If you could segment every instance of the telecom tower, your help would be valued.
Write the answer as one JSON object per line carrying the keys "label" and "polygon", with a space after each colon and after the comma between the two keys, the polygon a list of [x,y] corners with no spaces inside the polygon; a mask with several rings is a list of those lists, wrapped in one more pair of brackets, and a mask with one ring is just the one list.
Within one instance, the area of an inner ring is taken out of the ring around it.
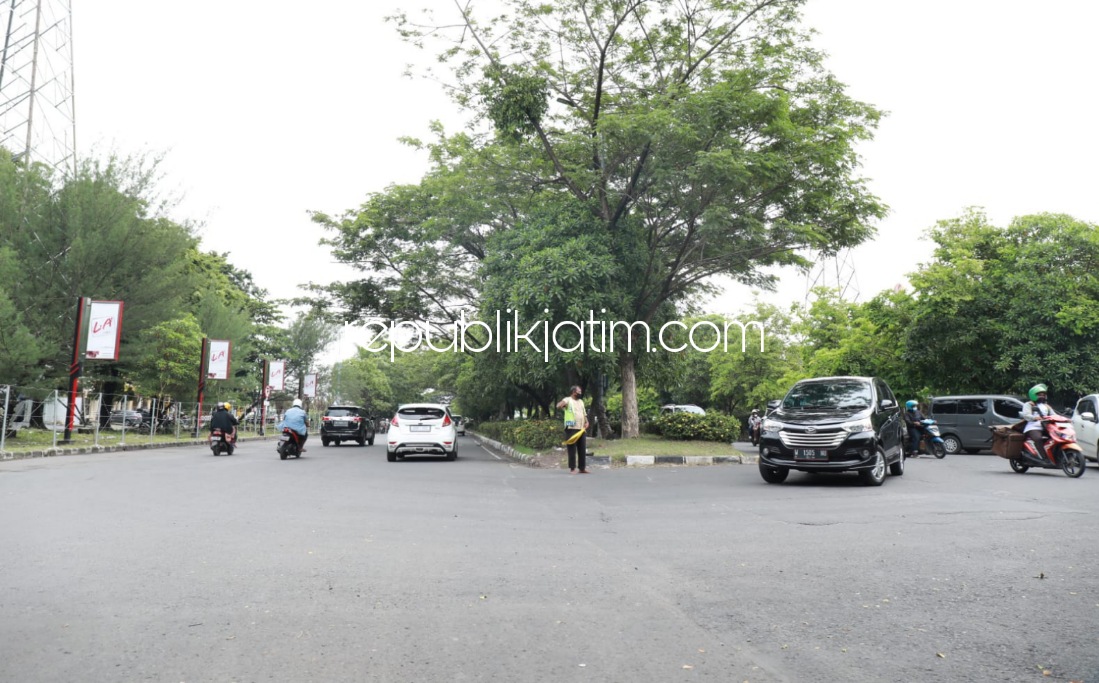
{"label": "telecom tower", "polygon": [[76,152],[71,0],[5,0],[7,12],[0,8],[0,20],[7,26],[0,61],[0,144],[21,162],[45,164],[62,174],[70,175],[76,171]]}
{"label": "telecom tower", "polygon": [[845,249],[832,255],[818,253],[813,269],[808,273],[805,300],[807,304],[815,287],[826,287],[837,290],[840,298],[844,300],[854,302],[858,300],[859,290],[854,264],[854,259],[850,249]]}

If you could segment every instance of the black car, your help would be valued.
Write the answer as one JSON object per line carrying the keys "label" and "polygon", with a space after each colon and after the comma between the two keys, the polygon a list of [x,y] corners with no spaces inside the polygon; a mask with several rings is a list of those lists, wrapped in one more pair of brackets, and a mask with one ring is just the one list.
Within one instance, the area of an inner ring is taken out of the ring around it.
{"label": "black car", "polygon": [[763,421],[759,462],[760,475],[769,483],[783,483],[791,469],[807,472],[857,472],[865,484],[875,486],[883,484],[887,466],[891,475],[900,476],[904,471],[904,448],[905,428],[900,406],[887,384],[877,377],[845,377],[808,378],[797,382],[785,397]]}
{"label": "black car", "polygon": [[322,417],[320,432],[323,446],[328,446],[332,443],[338,445],[343,441],[354,441],[361,445],[373,445],[375,437],[375,427],[374,422],[360,406],[329,406]]}

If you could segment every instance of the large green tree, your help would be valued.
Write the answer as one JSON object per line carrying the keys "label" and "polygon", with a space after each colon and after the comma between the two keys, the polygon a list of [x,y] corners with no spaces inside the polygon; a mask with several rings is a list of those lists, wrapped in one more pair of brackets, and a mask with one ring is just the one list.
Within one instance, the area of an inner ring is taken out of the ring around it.
{"label": "large green tree", "polygon": [[[880,114],[847,96],[799,27],[800,0],[704,0],[685,5],[671,0],[563,0],[555,4],[509,0],[506,14],[483,21],[466,5],[456,4],[454,18],[419,26],[405,13],[394,18],[403,36],[417,44],[434,43],[450,74],[446,80],[457,102],[474,116],[471,132],[448,137],[440,130],[430,149],[434,167],[419,185],[395,187],[372,197],[362,209],[340,219],[317,217],[335,230],[336,256],[370,271],[358,282],[342,283],[332,289],[349,312],[387,315],[397,311],[426,318],[479,295],[478,269],[487,233],[514,228],[534,206],[568,201],[592,215],[595,224],[592,234],[621,265],[622,306],[628,321],[655,322],[669,304],[685,303],[716,274],[769,287],[768,265],[802,263],[797,250],[837,249],[861,242],[872,233],[866,222],[884,211],[858,177],[855,143],[868,137]],[[618,344],[616,358],[623,394],[623,435],[637,435],[636,370],[639,348]]]}
{"label": "large green tree", "polygon": [[1049,384],[1054,398],[1065,403],[1099,386],[1099,359],[1093,351],[1099,320],[1099,227],[1058,213],[1016,217],[1006,228],[993,225],[982,211],[970,210],[958,218],[941,221],[930,233],[937,246],[934,261],[910,276],[918,301],[913,325],[909,328],[905,354],[931,386],[942,392],[1024,392],[1037,381]]}

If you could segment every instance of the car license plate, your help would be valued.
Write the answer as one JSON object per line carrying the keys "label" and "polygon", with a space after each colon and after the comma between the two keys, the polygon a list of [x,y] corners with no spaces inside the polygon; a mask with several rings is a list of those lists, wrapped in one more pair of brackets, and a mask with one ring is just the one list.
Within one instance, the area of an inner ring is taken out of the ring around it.
{"label": "car license plate", "polygon": [[414,425],[410,427],[410,432],[431,432],[431,426],[427,425]]}
{"label": "car license plate", "polygon": [[343,421],[334,421],[334,426],[339,428],[343,428],[347,426],[347,422]]}
{"label": "car license plate", "polygon": [[824,460],[827,459],[827,451],[818,449],[795,449],[794,454],[796,459]]}

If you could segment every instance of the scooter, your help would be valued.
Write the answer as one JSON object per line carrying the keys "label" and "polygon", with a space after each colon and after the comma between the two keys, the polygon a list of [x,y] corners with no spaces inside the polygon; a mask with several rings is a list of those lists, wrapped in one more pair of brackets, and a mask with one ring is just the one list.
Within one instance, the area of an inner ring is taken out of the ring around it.
{"label": "scooter", "polygon": [[291,457],[300,458],[302,450],[301,445],[301,437],[292,429],[285,427],[281,434],[276,449],[281,459],[284,460]]}
{"label": "scooter", "polygon": [[234,441],[230,434],[223,433],[223,430],[215,428],[211,432],[209,440],[209,444],[214,456],[218,456],[223,452],[228,455],[232,455],[235,447]]}
{"label": "scooter", "polygon": [[762,419],[754,425],[749,425],[749,435],[752,446],[758,446],[761,439],[761,433]]}
{"label": "scooter", "polygon": [[1029,439],[1023,442],[1019,457],[1010,459],[1010,465],[1015,472],[1024,473],[1032,467],[1050,469],[1062,469],[1066,475],[1072,478],[1079,478],[1084,472],[1086,460],[1081,448],[1076,442],[1076,436],[1070,419],[1056,413],[1040,419],[1047,437],[1043,442],[1043,453],[1039,454]]}
{"label": "scooter", "polygon": [[919,444],[917,444],[917,452],[921,446],[926,448],[927,452],[933,455],[938,459],[944,458],[946,454],[945,444],[941,436],[939,427],[934,419],[927,418],[920,421],[921,427],[921,435]]}

